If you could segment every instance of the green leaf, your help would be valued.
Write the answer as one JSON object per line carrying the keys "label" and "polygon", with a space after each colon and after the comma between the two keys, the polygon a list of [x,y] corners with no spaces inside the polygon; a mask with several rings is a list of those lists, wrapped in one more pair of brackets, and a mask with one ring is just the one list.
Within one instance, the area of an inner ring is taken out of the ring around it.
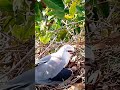
{"label": "green leaf", "polygon": [[66,30],[60,30],[57,35],[57,41],[63,40],[65,38],[68,31]]}
{"label": "green leaf", "polygon": [[34,7],[35,13],[35,21],[41,21],[42,19],[42,13],[40,9],[40,5],[37,1],[35,4],[35,9]]}
{"label": "green leaf", "polygon": [[19,41],[24,43],[25,42],[29,39],[30,39],[31,36],[34,35],[34,24],[32,27],[31,24],[29,28],[26,28],[26,24],[25,26],[19,25],[14,25],[13,28],[12,32],[11,30],[12,35],[18,39]]}
{"label": "green leaf", "polygon": [[63,19],[65,14],[65,12],[64,11],[60,11],[52,10],[48,12],[47,15],[50,16],[55,16],[60,19]]}
{"label": "green leaf", "polygon": [[61,28],[62,27],[58,24],[54,23],[51,27],[52,29],[56,30]]}
{"label": "green leaf", "polygon": [[24,22],[26,22],[26,17],[25,19],[24,15],[20,14],[18,15],[16,15],[16,24],[20,24],[19,25],[23,23]]}
{"label": "green leaf", "polygon": [[77,4],[76,8],[79,13],[83,13],[83,11],[85,11],[84,7],[82,6],[78,6]]}
{"label": "green leaf", "polygon": [[62,0],[44,0],[44,2],[48,7],[56,10],[63,11],[64,9],[64,5]]}
{"label": "green leaf", "polygon": [[13,11],[13,7],[11,2],[8,0],[0,0],[0,10],[2,11],[6,10],[7,11]]}
{"label": "green leaf", "polygon": [[24,33],[24,27],[19,25],[15,25],[13,26],[12,35],[15,36],[17,39],[22,40],[23,40],[23,37],[22,37]]}
{"label": "green leaf", "polygon": [[77,2],[75,0],[71,5],[69,10],[69,14],[72,16],[74,16],[74,15],[76,12],[76,8]]}
{"label": "green leaf", "polygon": [[50,43],[49,42],[51,39],[52,34],[50,32],[46,32],[46,35],[42,36],[39,37],[40,42],[42,42],[44,44]]}
{"label": "green leaf", "polygon": [[69,14],[69,9],[67,7],[65,10],[66,15],[67,14]]}
{"label": "green leaf", "polygon": [[63,19],[65,14],[64,11],[59,11],[53,10],[54,15],[61,19]]}
{"label": "green leaf", "polygon": [[110,10],[110,7],[108,2],[103,2],[105,3],[102,3],[98,5],[98,9],[99,9],[103,16],[103,17],[107,18],[109,14]]}
{"label": "green leaf", "polygon": [[70,3],[72,1],[70,0],[64,0],[65,4]]}
{"label": "green leaf", "polygon": [[79,16],[77,17],[78,21],[80,21],[85,20],[85,16]]}
{"label": "green leaf", "polygon": [[62,18],[60,19],[64,18],[65,13],[64,10],[64,5],[62,1],[63,0],[44,0],[44,2],[48,7],[52,9],[52,14],[53,14],[59,18]]}
{"label": "green leaf", "polygon": [[40,26],[35,26],[35,29],[37,33],[40,33]]}

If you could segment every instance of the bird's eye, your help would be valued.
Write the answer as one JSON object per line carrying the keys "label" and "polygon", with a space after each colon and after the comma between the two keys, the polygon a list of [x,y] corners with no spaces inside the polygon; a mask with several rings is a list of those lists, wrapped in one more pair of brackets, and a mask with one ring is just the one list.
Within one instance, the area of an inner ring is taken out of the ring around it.
{"label": "bird's eye", "polygon": [[74,53],[74,51],[70,50],[68,50],[66,51],[73,55]]}
{"label": "bird's eye", "polygon": [[70,53],[74,52],[72,50],[68,50],[69,54]]}

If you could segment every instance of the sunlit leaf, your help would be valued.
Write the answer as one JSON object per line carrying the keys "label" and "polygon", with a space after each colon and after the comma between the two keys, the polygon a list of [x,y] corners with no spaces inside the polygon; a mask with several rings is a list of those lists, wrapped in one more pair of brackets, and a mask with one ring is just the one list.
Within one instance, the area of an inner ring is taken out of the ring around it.
{"label": "sunlit leaf", "polygon": [[74,15],[76,12],[76,8],[77,2],[75,0],[71,5],[69,10],[69,14],[72,16],[74,16]]}
{"label": "sunlit leaf", "polygon": [[71,2],[71,0],[64,0],[64,1],[66,4]]}
{"label": "sunlit leaf", "polygon": [[68,15],[63,16],[67,19],[71,19],[75,17],[72,15],[66,14]]}
{"label": "sunlit leaf", "polygon": [[68,30],[60,30],[57,35],[57,39],[58,41],[62,40],[66,37],[67,31]]}
{"label": "sunlit leaf", "polygon": [[50,43],[49,42],[51,39],[52,34],[50,32],[46,32],[46,35],[42,36],[39,37],[40,42],[42,42],[44,44]]}

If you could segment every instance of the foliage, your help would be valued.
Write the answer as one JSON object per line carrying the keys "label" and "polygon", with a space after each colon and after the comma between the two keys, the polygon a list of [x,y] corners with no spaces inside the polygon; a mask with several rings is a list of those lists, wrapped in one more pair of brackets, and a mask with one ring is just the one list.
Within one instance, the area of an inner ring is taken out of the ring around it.
{"label": "foliage", "polygon": [[10,79],[12,79],[16,76],[18,75],[25,70],[27,70],[34,67],[34,56],[33,54],[35,53],[34,50],[35,45],[34,40],[35,31],[34,26],[35,21],[34,20],[33,3],[29,0],[0,0],[0,69],[0,82],[1,80],[0,86],[3,82],[4,83]]}
{"label": "foliage", "polygon": [[[10,11],[9,14],[9,16],[5,16],[6,19],[3,20],[4,24],[2,30],[3,31],[8,32],[10,28],[12,30],[8,33],[10,34],[16,38],[18,42],[24,43],[29,40],[34,36],[34,23],[35,22],[35,30],[36,39],[44,44],[46,44],[50,42],[54,37],[56,37],[58,42],[63,41],[67,42],[68,41],[75,35],[77,35],[81,32],[80,31],[84,29],[84,21],[85,17],[84,2],[81,0],[45,0],[37,1],[33,2],[36,4],[32,5],[29,1],[25,0],[5,0],[1,0],[0,2],[1,12],[2,10],[4,15],[8,13],[9,12],[4,12],[4,10]],[[34,6],[34,11],[33,13],[31,11]],[[35,14],[35,21],[34,20],[34,18],[33,14],[34,12]],[[32,27],[29,27],[30,26]]]}
{"label": "foliage", "polygon": [[34,31],[34,17],[32,11],[31,13],[32,7],[31,3],[26,0],[25,1],[24,3],[24,0],[16,0],[18,1],[14,0],[13,1],[11,0],[1,0],[0,3],[1,1],[0,7],[1,7],[0,11],[1,9],[1,17],[5,19],[1,19],[1,21],[3,24],[2,28],[2,32],[7,32],[5,33],[9,32],[9,36],[10,35],[15,38],[16,38],[17,41],[21,43],[25,43],[26,42],[32,38],[33,38],[34,34],[35,34]]}
{"label": "foliage", "polygon": [[79,34],[81,30],[84,30],[84,21],[85,17],[84,2],[81,0],[49,0],[42,0],[35,3],[35,31],[36,39],[40,41],[41,43],[46,44],[50,42],[55,36],[57,41],[58,42],[63,41],[68,42],[72,37],[73,36]]}

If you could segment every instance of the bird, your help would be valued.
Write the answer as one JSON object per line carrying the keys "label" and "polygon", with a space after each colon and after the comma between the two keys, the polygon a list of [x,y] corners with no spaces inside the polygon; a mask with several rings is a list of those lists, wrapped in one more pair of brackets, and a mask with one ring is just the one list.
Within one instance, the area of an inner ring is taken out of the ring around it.
{"label": "bird", "polygon": [[[36,66],[36,67],[32,69],[27,71],[11,80],[6,83],[9,85],[9,89],[11,84],[13,88],[14,86],[15,88],[16,83],[18,87],[19,86],[22,85],[22,88],[25,84],[27,86],[33,84],[33,83],[38,84],[43,84],[47,82],[48,84],[49,80],[51,84],[52,80],[55,81],[57,81],[58,78],[58,81],[61,81],[61,79],[67,79],[72,73],[73,72],[69,69],[67,69],[65,68],[69,62],[70,58],[74,55],[75,51],[74,47],[71,45],[68,44],[64,45],[56,52],[46,56],[42,58],[35,62]],[[4,89],[2,90],[6,90],[8,89]],[[68,76],[68,77],[65,76],[69,75]]]}
{"label": "bird", "polygon": [[35,64],[39,64],[38,65],[35,70],[35,82],[38,83],[42,81],[47,80],[51,78],[51,79],[55,77],[62,69],[66,67],[69,62],[70,59],[73,54],[74,54],[75,50],[73,46],[66,44],[68,45],[65,45],[62,47],[56,52],[47,56],[46,56],[40,60],[39,61],[39,62]]}

